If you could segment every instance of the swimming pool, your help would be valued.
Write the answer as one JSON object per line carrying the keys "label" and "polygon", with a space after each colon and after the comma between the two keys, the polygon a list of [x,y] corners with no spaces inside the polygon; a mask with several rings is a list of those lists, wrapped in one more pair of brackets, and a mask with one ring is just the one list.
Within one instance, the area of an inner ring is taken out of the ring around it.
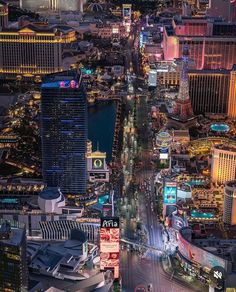
{"label": "swimming pool", "polygon": [[212,124],[210,127],[211,131],[218,132],[228,132],[230,128],[227,124]]}
{"label": "swimming pool", "polygon": [[105,202],[106,204],[109,199],[109,194],[105,194],[105,195],[99,197],[98,199],[98,203],[101,205],[105,204]]}
{"label": "swimming pool", "polygon": [[203,186],[207,185],[207,182],[203,180],[192,180],[185,182],[192,187],[193,186]]}
{"label": "swimming pool", "polygon": [[18,199],[14,198],[2,198],[1,200],[0,198],[0,203],[7,204],[17,204],[18,203]]}
{"label": "swimming pool", "polygon": [[203,212],[196,210],[192,210],[191,213],[191,217],[193,218],[197,218],[208,219],[216,217],[214,215],[214,214],[208,212],[208,213]]}

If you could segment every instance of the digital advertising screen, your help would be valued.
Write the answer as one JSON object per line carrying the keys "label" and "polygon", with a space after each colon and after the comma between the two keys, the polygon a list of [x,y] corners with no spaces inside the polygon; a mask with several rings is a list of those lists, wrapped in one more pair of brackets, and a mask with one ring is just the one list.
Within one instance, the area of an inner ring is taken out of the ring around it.
{"label": "digital advertising screen", "polygon": [[175,182],[166,182],[164,188],[164,204],[174,204],[176,203],[177,191],[177,183]]}
{"label": "digital advertising screen", "polygon": [[103,271],[109,269],[113,270],[114,274],[114,278],[117,279],[119,278],[119,262],[120,240],[119,218],[111,217],[104,217],[102,218],[101,218],[100,241],[100,269]]}
{"label": "digital advertising screen", "polygon": [[112,216],[112,204],[110,203],[107,203],[103,204],[102,208],[102,212],[103,216]]}
{"label": "digital advertising screen", "polygon": [[131,18],[131,5],[127,4],[123,4],[123,17]]}
{"label": "digital advertising screen", "polygon": [[192,262],[196,262],[201,264],[202,267],[206,267],[209,269],[211,269],[215,267],[221,267],[225,269],[226,267],[226,263],[224,259],[217,256],[203,249],[192,244],[184,238],[184,237],[180,232],[178,236],[178,249],[181,254],[188,260]]}
{"label": "digital advertising screen", "polygon": [[75,80],[60,80],[62,81],[48,82],[43,83],[41,87],[44,88],[71,88],[69,89],[77,88],[79,87],[78,82]]}
{"label": "digital advertising screen", "polygon": [[148,80],[148,86],[152,87],[156,87],[157,85],[157,72],[153,70],[151,70],[149,71]]}
{"label": "digital advertising screen", "polygon": [[158,151],[161,152],[159,154],[159,158],[164,160],[168,160],[169,156],[169,154],[168,156],[169,152],[168,148],[162,148]]}

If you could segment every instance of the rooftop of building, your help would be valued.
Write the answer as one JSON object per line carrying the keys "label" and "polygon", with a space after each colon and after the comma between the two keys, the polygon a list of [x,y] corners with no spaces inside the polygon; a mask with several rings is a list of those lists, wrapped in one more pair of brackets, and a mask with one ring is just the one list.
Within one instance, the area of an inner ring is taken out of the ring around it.
{"label": "rooftop of building", "polygon": [[[66,81],[73,81],[78,82],[78,85],[74,84],[74,87],[78,88],[80,86],[81,78],[82,77],[80,73],[80,72],[75,69],[72,70],[69,70],[55,73],[46,75],[43,80],[42,87],[42,88],[53,87],[57,87],[61,88],[68,87],[73,87],[69,85],[71,84],[66,84]],[[61,83],[62,81],[62,85]]]}
{"label": "rooftop of building", "polygon": [[30,32],[43,33],[53,33],[60,32],[66,34],[66,33],[74,31],[74,30],[71,26],[65,25],[48,25],[48,23],[42,22],[35,23],[37,22],[33,23],[30,23],[25,25],[21,27],[12,27],[2,28],[1,32],[5,33],[10,32],[19,32],[26,33],[28,30],[29,34]]}
{"label": "rooftop of building", "polygon": [[89,155],[88,156],[88,157],[95,158],[106,158],[106,152],[102,152],[98,150],[97,150],[93,152]]}
{"label": "rooftop of building", "polygon": [[[184,16],[172,19],[172,24],[165,25],[165,30],[168,36],[186,37],[201,38],[205,37],[212,38],[227,38],[225,37],[235,38],[236,27],[236,23],[232,23],[224,22],[221,18],[203,17],[182,17]],[[190,31],[188,36],[186,31],[181,29],[181,26],[187,26],[190,22],[191,26],[193,24],[203,26],[204,23],[205,27],[206,28],[203,28],[198,32],[193,29]]]}
{"label": "rooftop of building", "polygon": [[6,220],[1,220],[0,223],[0,245],[3,244],[8,245],[19,246],[22,242],[24,238],[25,234],[25,228],[23,224],[19,224],[15,222],[11,222]]}
{"label": "rooftop of building", "polygon": [[1,0],[0,1],[0,7],[5,6],[9,5],[5,2]]}
{"label": "rooftop of building", "polygon": [[226,75],[231,73],[229,72],[232,70],[222,69],[217,69],[209,70],[211,69],[207,70],[208,69],[199,70],[189,69],[188,72],[188,74],[196,74],[200,75],[209,74],[222,74]]}
{"label": "rooftop of building", "polygon": [[232,187],[232,188],[236,188],[236,180],[231,180],[233,181],[229,181],[225,182],[225,186]]}
{"label": "rooftop of building", "polygon": [[207,22],[209,18],[205,17],[207,16],[200,17],[186,16],[182,16],[180,17],[175,17],[173,20],[175,24],[176,22],[176,25],[180,25],[185,23],[186,22],[195,22],[197,23],[202,22],[200,23],[205,22],[205,23]]}
{"label": "rooftop of building", "polygon": [[28,242],[27,247],[27,254],[31,262],[29,266],[31,268],[36,268],[40,270],[45,273],[49,273],[57,268],[62,269],[64,266],[64,272],[72,270],[72,271],[84,260],[83,249],[83,244],[87,242],[87,238],[86,234],[82,231],[78,229],[72,229],[71,234],[71,238],[62,242]]}
{"label": "rooftop of building", "polygon": [[182,137],[189,136],[189,130],[174,130],[173,132],[173,136],[176,137]]}
{"label": "rooftop of building", "polygon": [[[112,283],[106,284],[105,281],[104,274],[100,272],[84,280],[80,281],[65,280],[46,277],[42,275],[30,275],[30,278],[39,281],[43,287],[44,291],[52,292],[56,291],[57,292],[59,290],[55,290],[56,289],[60,289],[59,291],[68,291],[72,292],[83,291],[97,291],[101,292],[108,291],[110,287],[111,289]],[[53,290],[46,290],[51,288],[52,286],[54,290]],[[97,288],[100,286],[102,288]]]}
{"label": "rooftop of building", "polygon": [[47,187],[40,193],[40,197],[43,199],[48,200],[53,200],[58,198],[62,196],[62,193],[59,191],[61,190],[56,187]]}
{"label": "rooftop of building", "polygon": [[236,152],[236,147],[234,146],[232,146],[224,144],[218,144],[220,145],[215,145],[214,148],[220,150],[232,152]]}

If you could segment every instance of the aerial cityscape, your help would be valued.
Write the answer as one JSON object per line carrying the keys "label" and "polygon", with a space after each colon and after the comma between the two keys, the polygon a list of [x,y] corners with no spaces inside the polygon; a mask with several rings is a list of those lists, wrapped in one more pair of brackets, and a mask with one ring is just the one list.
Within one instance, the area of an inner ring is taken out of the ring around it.
{"label": "aerial cityscape", "polygon": [[0,292],[192,292],[236,292],[236,0],[0,0]]}

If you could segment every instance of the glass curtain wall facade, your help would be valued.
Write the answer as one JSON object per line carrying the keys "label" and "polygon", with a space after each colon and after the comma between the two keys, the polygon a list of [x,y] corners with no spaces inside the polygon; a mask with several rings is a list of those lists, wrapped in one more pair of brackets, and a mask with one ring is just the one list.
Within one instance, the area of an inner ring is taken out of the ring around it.
{"label": "glass curtain wall facade", "polygon": [[42,131],[42,155],[43,153],[42,169],[44,182],[50,187],[59,187],[65,195],[79,196],[86,194],[86,162],[87,132],[87,103],[86,94],[81,79],[81,75],[74,70],[63,72],[56,74],[51,74],[45,77],[42,84],[42,115],[41,119]]}

